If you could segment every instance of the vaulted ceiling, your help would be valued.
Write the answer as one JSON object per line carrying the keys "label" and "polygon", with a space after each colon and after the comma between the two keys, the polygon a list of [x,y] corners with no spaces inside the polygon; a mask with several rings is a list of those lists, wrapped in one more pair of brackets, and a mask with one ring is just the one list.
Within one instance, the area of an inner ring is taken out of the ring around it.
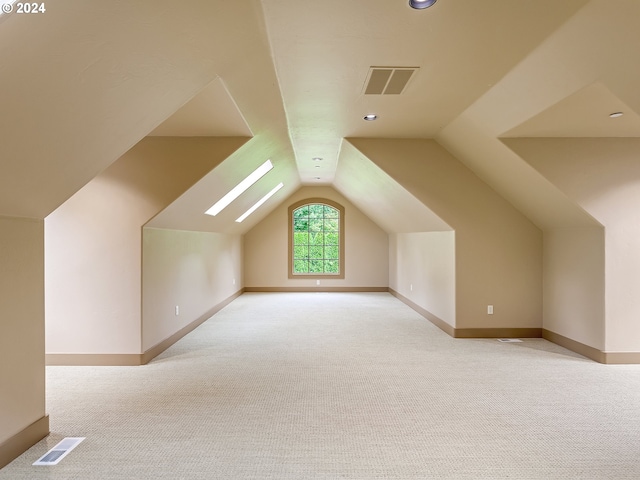
{"label": "vaulted ceiling", "polygon": [[[152,221],[151,226],[244,233],[302,185],[332,185],[389,231],[448,229],[447,225],[354,146],[372,138],[433,139],[541,228],[596,223],[509,144],[516,138],[565,137],[640,137],[640,62],[636,61],[640,35],[640,3],[635,0],[540,0],[535,2],[507,0],[439,0],[431,9],[413,10],[405,0],[325,0],[314,3],[296,0],[204,1],[169,2],[164,0],[91,2],[84,0],[50,0],[45,13],[0,15],[0,215],[43,218],[146,136],[248,137],[244,144]],[[364,94],[371,67],[411,67],[416,70],[400,94]],[[218,217],[203,216],[204,211],[268,157],[275,168]],[[286,186],[241,225],[233,220],[280,181]],[[411,213],[414,223],[384,213],[400,209]],[[373,112],[379,119],[369,122],[362,118]],[[624,111],[622,118],[608,118],[614,111]]]}

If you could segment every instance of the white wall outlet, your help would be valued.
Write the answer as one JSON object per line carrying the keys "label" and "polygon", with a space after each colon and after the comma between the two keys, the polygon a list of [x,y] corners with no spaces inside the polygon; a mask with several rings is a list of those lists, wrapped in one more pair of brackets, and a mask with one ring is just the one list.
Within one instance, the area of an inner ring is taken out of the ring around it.
{"label": "white wall outlet", "polygon": [[232,282],[233,285],[237,284],[236,283],[236,279],[234,278]]}
{"label": "white wall outlet", "polygon": [[492,315],[494,312],[493,305],[488,305],[487,308],[487,314]]}
{"label": "white wall outlet", "polygon": [[179,314],[179,307],[177,304],[175,307],[175,315],[178,316]]}
{"label": "white wall outlet", "polygon": [[414,285],[410,284],[410,291],[413,291],[413,286]]}
{"label": "white wall outlet", "polygon": [[316,283],[316,285],[320,285],[320,280],[317,280]]}

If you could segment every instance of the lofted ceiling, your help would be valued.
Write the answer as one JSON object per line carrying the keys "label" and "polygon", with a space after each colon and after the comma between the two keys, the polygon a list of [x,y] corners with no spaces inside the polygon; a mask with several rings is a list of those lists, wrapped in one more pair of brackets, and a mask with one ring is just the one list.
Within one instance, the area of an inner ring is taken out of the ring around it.
{"label": "lofted ceiling", "polygon": [[218,77],[208,85],[160,125],[150,132],[148,136],[181,136],[186,137],[209,136],[253,136],[251,131],[221,78]]}
{"label": "lofted ceiling", "polygon": [[[331,183],[334,177],[341,139],[345,137],[389,137],[420,138],[433,137],[492,86],[582,5],[584,0],[543,1],[534,2],[441,0],[427,10],[410,9],[406,0],[351,1],[327,0],[319,2],[272,1],[263,1],[266,22],[298,167],[303,183],[312,183],[316,174],[312,157],[323,157],[325,162],[321,175],[321,182]],[[403,92],[398,95],[363,95],[363,88],[370,66],[420,67]],[[379,118],[374,122],[363,122],[363,116],[374,112]]]}
{"label": "lofted ceiling", "polygon": [[[351,138],[432,138],[541,228],[568,225],[589,225],[596,222],[508,145],[507,138],[574,137],[640,137],[640,65],[637,61],[637,46],[640,42],[640,3],[636,0],[484,0],[440,0],[431,8],[413,11],[406,0],[329,0],[306,2],[297,0],[201,1],[170,2],[164,0],[93,2],[82,0],[51,0],[44,15],[0,15],[0,182],[0,215],[43,217],[145,136],[216,137],[251,137],[245,144],[150,222],[150,226],[244,233],[302,185],[332,185],[388,231],[425,231],[450,227],[344,139]],[[416,68],[415,72],[400,94],[370,95],[364,93],[371,67]],[[276,167],[218,217],[203,216],[203,212],[268,157]],[[286,186],[241,225],[233,220],[280,181]],[[416,222],[390,218],[382,212],[408,210]],[[625,116],[611,120],[607,114],[624,110]],[[377,113],[377,121],[366,122],[363,115]]]}

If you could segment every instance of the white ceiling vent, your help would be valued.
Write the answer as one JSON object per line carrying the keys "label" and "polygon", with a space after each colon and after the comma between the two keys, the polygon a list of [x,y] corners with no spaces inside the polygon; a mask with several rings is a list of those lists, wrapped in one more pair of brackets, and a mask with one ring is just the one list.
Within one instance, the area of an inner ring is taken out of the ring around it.
{"label": "white ceiling vent", "polygon": [[405,88],[407,84],[419,67],[371,67],[368,73],[364,89],[364,95],[394,95],[401,94]]}

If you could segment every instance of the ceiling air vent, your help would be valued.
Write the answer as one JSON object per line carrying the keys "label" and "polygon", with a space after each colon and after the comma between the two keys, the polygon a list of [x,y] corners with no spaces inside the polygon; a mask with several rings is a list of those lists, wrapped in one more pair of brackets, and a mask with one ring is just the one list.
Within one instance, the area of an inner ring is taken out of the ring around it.
{"label": "ceiling air vent", "polygon": [[418,67],[371,67],[368,74],[364,90],[364,95],[394,95],[401,94],[414,73],[418,70]]}

